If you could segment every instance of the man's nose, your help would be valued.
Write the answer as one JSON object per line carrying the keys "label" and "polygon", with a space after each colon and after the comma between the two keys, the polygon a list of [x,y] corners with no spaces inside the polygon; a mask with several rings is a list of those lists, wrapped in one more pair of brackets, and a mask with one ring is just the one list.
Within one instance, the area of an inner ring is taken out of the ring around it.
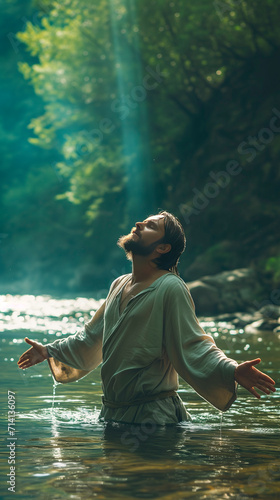
{"label": "man's nose", "polygon": [[136,222],[135,224],[137,231],[138,229],[141,230],[143,229],[143,224],[145,223],[140,222]]}

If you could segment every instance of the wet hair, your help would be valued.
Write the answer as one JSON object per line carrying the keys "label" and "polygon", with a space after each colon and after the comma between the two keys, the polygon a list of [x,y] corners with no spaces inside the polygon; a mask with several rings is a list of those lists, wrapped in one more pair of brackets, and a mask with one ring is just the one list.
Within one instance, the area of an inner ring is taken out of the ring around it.
{"label": "wet hair", "polygon": [[186,245],[186,239],[185,235],[184,230],[179,220],[172,214],[166,211],[160,211],[158,215],[162,215],[164,218],[165,235],[162,242],[166,243],[171,245],[171,250],[157,258],[154,261],[160,269],[168,270],[178,275],[179,275],[178,268],[179,258],[185,249]]}

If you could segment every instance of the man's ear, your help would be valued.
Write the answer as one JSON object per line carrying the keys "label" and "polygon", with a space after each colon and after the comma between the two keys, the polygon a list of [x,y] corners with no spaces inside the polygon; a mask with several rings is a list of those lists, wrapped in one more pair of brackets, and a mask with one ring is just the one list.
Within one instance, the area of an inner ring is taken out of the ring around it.
{"label": "man's ear", "polygon": [[156,251],[162,255],[163,254],[168,253],[171,249],[171,244],[161,244],[157,246]]}

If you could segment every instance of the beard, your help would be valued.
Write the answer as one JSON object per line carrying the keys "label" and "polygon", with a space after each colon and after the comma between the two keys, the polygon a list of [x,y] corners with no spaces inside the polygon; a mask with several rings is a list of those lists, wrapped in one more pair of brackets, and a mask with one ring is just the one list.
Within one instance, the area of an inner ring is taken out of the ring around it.
{"label": "beard", "polygon": [[133,235],[130,234],[122,236],[118,239],[117,245],[124,250],[128,259],[132,261],[132,255],[147,256],[153,253],[153,252],[158,245],[164,241],[164,237],[159,239],[150,245],[144,246],[139,236],[136,242],[133,238]]}

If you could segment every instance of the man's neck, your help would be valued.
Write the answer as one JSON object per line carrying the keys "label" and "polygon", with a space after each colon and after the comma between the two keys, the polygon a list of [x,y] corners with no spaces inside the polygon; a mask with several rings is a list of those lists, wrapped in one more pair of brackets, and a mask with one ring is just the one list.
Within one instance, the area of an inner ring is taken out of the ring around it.
{"label": "man's neck", "polygon": [[155,263],[142,256],[135,255],[132,259],[132,284],[137,283],[149,281],[155,279],[163,274],[167,274],[165,273],[169,272],[158,268]]}

